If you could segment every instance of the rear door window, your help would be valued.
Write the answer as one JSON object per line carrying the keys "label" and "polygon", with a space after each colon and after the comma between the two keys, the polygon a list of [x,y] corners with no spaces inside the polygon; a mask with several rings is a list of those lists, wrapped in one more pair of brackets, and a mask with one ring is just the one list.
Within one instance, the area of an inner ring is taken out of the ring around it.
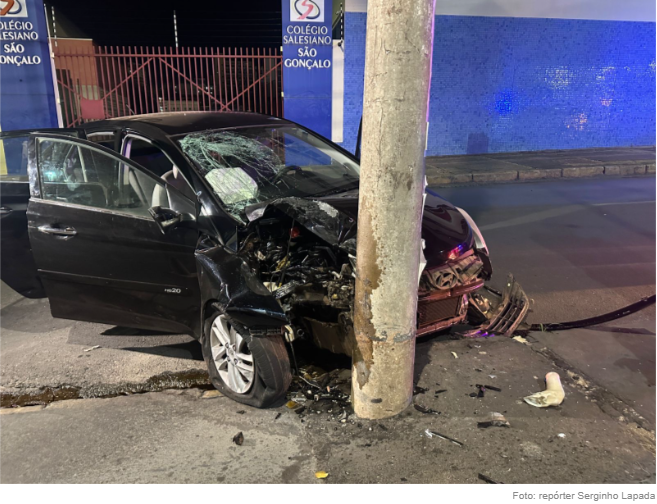
{"label": "rear door window", "polygon": [[13,138],[0,138],[0,181],[28,181],[27,169],[28,151],[28,144],[29,136],[22,136]]}

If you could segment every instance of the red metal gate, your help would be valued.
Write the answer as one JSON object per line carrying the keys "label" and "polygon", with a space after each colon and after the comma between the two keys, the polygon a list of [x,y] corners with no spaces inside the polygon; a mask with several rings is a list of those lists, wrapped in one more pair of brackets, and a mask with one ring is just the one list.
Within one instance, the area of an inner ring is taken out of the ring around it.
{"label": "red metal gate", "polygon": [[60,39],[54,47],[55,65],[61,103],[63,122],[66,127],[72,127],[84,121],[149,113],[175,111],[250,111],[283,117],[282,85],[282,59],[279,50],[268,49],[164,48],[99,47],[91,44],[69,44]]}

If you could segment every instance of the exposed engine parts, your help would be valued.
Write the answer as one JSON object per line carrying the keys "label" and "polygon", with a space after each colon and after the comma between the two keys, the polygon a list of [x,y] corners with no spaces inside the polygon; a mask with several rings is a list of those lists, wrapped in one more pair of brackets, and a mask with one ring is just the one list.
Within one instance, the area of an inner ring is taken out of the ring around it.
{"label": "exposed engine parts", "polygon": [[[350,250],[327,242],[292,218],[282,215],[268,216],[252,222],[249,233],[242,241],[238,252],[249,265],[252,271],[281,306],[290,322],[286,327],[286,339],[290,342],[298,338],[303,338],[313,342],[315,346],[336,353],[351,355],[354,346],[353,329],[353,305],[355,290],[355,257]],[[490,275],[490,262],[482,259],[480,250],[470,249],[459,257],[424,271],[419,281],[417,323],[419,336],[440,330],[465,321],[470,316],[479,323],[488,327],[489,317],[506,319],[507,312],[496,311],[501,299],[492,299],[481,293],[485,281]],[[527,307],[520,301],[520,313]]]}
{"label": "exposed engine parts", "polygon": [[242,243],[241,251],[250,253],[245,255],[265,286],[279,303],[291,322],[286,334],[288,341],[302,337],[312,339],[316,346],[338,353],[351,353],[350,339],[353,332],[352,313],[355,283],[355,274],[349,253],[325,242],[291,219],[262,219],[255,224],[255,230]]}

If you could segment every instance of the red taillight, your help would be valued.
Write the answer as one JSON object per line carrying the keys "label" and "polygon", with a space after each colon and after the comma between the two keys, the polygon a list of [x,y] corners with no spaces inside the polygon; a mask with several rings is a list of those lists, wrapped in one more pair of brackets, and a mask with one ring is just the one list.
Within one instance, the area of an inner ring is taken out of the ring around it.
{"label": "red taillight", "polygon": [[290,231],[290,237],[293,238],[300,236],[301,232],[299,228],[297,227],[292,227]]}

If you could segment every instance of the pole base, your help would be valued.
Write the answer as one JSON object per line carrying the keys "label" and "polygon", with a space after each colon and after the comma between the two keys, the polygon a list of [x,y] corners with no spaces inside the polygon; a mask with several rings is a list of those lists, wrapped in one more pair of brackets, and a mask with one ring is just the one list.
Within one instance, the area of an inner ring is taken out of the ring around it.
{"label": "pole base", "polygon": [[352,402],[355,413],[359,418],[370,419],[381,419],[394,416],[405,410],[412,402],[415,347],[415,337],[406,341],[393,343],[387,342],[372,342],[372,363],[367,370],[364,360],[356,361],[352,364]]}

